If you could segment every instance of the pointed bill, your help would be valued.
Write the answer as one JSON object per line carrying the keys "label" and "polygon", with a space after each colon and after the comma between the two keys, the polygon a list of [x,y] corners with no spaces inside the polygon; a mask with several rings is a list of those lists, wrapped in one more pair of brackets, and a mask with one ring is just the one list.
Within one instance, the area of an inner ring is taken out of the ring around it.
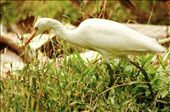
{"label": "pointed bill", "polygon": [[36,33],[36,31],[33,31],[33,33],[31,35],[28,39],[23,47],[26,47],[34,37]]}

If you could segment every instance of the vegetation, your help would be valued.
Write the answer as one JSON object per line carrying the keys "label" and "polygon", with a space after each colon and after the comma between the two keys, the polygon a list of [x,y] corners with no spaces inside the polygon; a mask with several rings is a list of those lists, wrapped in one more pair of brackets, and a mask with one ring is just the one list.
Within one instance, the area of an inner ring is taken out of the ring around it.
{"label": "vegetation", "polygon": [[[9,74],[9,77],[1,82],[1,106],[3,111],[65,111],[81,111],[85,110],[94,111],[154,111],[163,111],[167,112],[170,110],[169,106],[170,96],[170,83],[169,70],[170,66],[160,61],[156,65],[152,62],[154,55],[150,55],[138,57],[141,65],[145,65],[144,67],[148,73],[149,77],[152,81],[152,85],[156,94],[157,92],[155,101],[152,101],[150,94],[143,76],[141,73],[138,76],[138,71],[133,66],[126,62],[122,60],[116,64],[114,60],[111,63],[114,74],[113,74],[115,81],[112,87],[110,88],[107,88],[109,81],[109,76],[106,69],[105,60],[100,63],[84,63],[77,53],[75,57],[69,60],[64,62],[60,68],[54,67],[52,62],[40,67],[38,61],[32,64],[28,64],[23,70],[17,72],[17,74]],[[110,94],[108,99],[104,98],[107,90],[111,89]],[[170,55],[168,58],[170,59]]]}
{"label": "vegetation", "polygon": [[[109,79],[108,71],[106,68],[106,61],[103,57],[100,62],[84,62],[76,49],[70,51],[70,45],[64,41],[60,48],[53,51],[51,58],[58,60],[56,56],[65,58],[67,55],[74,54],[73,58],[64,60],[59,67],[54,66],[55,61],[49,62],[40,67],[40,62],[35,59],[32,63],[26,65],[23,70],[16,71],[8,74],[8,77],[4,80],[0,80],[0,104],[1,112],[20,112],[24,111],[29,112],[40,112],[46,111],[51,112],[66,111],[98,111],[127,112],[131,111],[138,112],[143,112],[147,111],[151,112],[155,111],[166,112],[170,112],[170,51],[165,61],[161,55],[149,54],[135,57],[139,64],[144,67],[148,74],[156,96],[153,102],[149,91],[143,76],[134,66],[123,60],[111,60],[110,64],[114,72],[113,75],[115,80],[112,87],[108,89]],[[131,10],[124,6],[118,1],[108,1],[102,2],[99,0],[89,2],[87,6],[84,2],[76,3],[71,0],[69,1],[15,1],[5,2],[7,1],[0,2],[2,7],[1,18],[1,22],[7,26],[9,30],[13,30],[10,25],[14,23],[22,27],[24,32],[31,31],[26,29],[32,29],[28,24],[33,24],[33,20],[21,25],[21,20],[25,20],[31,16],[35,18],[39,16],[45,16],[55,18],[62,21],[72,23],[77,26],[83,19],[91,17],[97,17],[106,18],[122,22],[135,22],[154,24],[168,24],[168,18],[164,18],[160,15],[167,12],[159,13],[164,10],[162,3],[152,0],[150,2],[144,1],[139,2],[133,1],[134,6],[139,6],[140,8],[136,14],[132,13]],[[146,20],[142,21],[137,17],[143,17],[144,13]],[[105,96],[107,91],[110,90],[108,100]],[[153,11],[152,9],[153,5],[155,5]],[[107,6],[103,6],[104,3]],[[161,9],[160,11],[157,7]]]}

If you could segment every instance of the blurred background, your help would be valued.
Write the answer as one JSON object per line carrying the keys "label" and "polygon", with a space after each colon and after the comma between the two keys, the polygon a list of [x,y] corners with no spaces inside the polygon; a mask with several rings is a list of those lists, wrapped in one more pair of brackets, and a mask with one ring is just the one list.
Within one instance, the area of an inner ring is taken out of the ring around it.
{"label": "blurred background", "polygon": [[0,19],[1,23],[6,26],[9,31],[19,32],[18,30],[23,33],[28,33],[31,29],[34,22],[37,18],[38,17],[47,17],[54,18],[61,21],[73,24],[73,25],[78,26],[81,22],[83,20],[89,18],[102,18],[109,19],[120,22],[129,23],[137,23],[150,24],[169,25],[170,23],[170,1],[168,0],[95,0],[97,1],[89,0],[65,0],[59,1],[61,0],[53,1],[33,1],[35,0],[29,1],[5,1],[1,0],[0,3],[1,10],[0,15]]}

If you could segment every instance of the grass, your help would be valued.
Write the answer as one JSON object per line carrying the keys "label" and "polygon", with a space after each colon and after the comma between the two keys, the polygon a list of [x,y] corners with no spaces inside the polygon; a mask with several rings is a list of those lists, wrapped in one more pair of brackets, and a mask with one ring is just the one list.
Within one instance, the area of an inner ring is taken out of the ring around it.
{"label": "grass", "polygon": [[[136,112],[151,112],[155,111],[164,112],[170,112],[170,54],[164,63],[161,56],[155,59],[155,55],[151,54],[136,57],[136,60],[144,67],[148,74],[152,84],[156,97],[154,101],[151,100],[151,96],[143,76],[134,66],[123,60],[119,61],[111,60],[110,63],[114,73],[114,83],[112,87],[108,89],[109,77],[106,67],[106,61],[102,59],[101,63],[85,62],[81,59],[78,53],[74,52],[74,58],[67,60],[65,59],[63,63],[60,63],[60,67],[55,67],[53,61],[40,66],[40,62],[36,58],[33,63],[26,65],[24,69],[8,74],[8,77],[4,80],[0,80],[0,106],[1,112],[54,112],[87,111],[91,112],[95,111],[129,112],[133,111]],[[33,1],[34,3],[25,1],[22,5],[15,1],[2,5],[2,15],[4,15],[1,20],[8,26],[12,23],[17,23],[20,19],[24,19],[30,15],[46,17],[57,18],[58,20],[74,22],[79,21],[78,19],[82,17],[84,20],[83,14],[91,15],[93,17],[98,17],[98,13],[102,12],[99,6],[99,1],[94,1],[86,6],[81,6],[80,10],[76,8],[67,1],[65,3],[57,1],[53,2],[49,1]],[[130,13],[127,9],[122,7],[118,1],[107,1],[107,8],[102,10],[107,12],[109,19],[122,22],[135,21],[135,18],[141,18],[136,15]],[[164,10],[158,6],[162,3],[157,3],[158,7],[154,6],[156,11],[150,11],[149,7],[146,5],[151,3],[143,1],[136,5],[139,6],[142,12],[146,12],[147,16],[149,14],[150,19],[147,21],[149,22],[161,24],[170,22],[164,16]],[[63,46],[57,51],[62,51],[64,48],[64,55],[69,55],[70,51],[64,46]],[[105,96],[107,91],[111,91],[107,100]],[[52,57],[58,56],[57,52],[52,53]],[[41,5],[41,8],[36,9],[34,8]],[[160,17],[164,18],[161,21]],[[19,16],[18,13],[22,13]]]}
{"label": "grass", "polygon": [[[151,79],[153,88],[156,95],[155,101],[151,101],[151,96],[143,76],[140,72],[138,75],[138,70],[132,65],[127,62],[122,60],[118,62],[114,60],[111,60],[111,65],[114,72],[114,78],[115,80],[113,85],[111,88],[107,88],[109,81],[109,76],[106,69],[105,59],[100,63],[97,62],[95,63],[90,62],[86,63],[81,59],[78,53],[74,53],[74,57],[68,60],[64,60],[60,67],[56,68],[54,65],[54,62],[50,62],[44,65],[45,66],[40,66],[38,61],[35,60],[34,63],[28,64],[23,70],[13,73],[9,74],[8,79],[0,81],[1,86],[1,100],[0,104],[2,112],[20,112],[24,111],[29,112],[51,111],[49,112],[58,111],[97,111],[114,111],[119,112],[126,111],[136,111],[134,112],[143,111],[159,111],[166,112],[170,111],[170,73],[169,75],[170,66],[161,60],[161,56],[158,62],[153,61],[155,55],[151,54],[144,55],[136,58],[149,74],[149,78]],[[108,99],[105,98],[105,95],[108,90],[111,90]],[[168,59],[169,61],[170,57],[169,55]]]}

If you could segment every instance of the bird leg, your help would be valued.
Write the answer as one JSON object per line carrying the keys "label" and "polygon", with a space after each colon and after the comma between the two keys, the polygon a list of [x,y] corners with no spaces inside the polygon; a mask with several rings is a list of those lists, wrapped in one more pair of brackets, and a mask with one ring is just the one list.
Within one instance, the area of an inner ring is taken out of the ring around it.
{"label": "bird leg", "polygon": [[141,67],[139,65],[137,62],[132,61],[128,58],[125,59],[128,59],[129,63],[131,63],[132,64],[140,70],[144,76],[147,83],[149,89],[151,93],[152,98],[154,101],[154,94],[153,89],[150,82],[149,78],[146,71]]}
{"label": "bird leg", "polygon": [[[110,79],[109,83],[108,88],[112,87],[114,81],[113,72],[113,71],[109,63],[107,61],[106,66],[106,70],[107,68],[108,72]],[[110,90],[106,92],[106,99],[108,99],[109,94]]]}

